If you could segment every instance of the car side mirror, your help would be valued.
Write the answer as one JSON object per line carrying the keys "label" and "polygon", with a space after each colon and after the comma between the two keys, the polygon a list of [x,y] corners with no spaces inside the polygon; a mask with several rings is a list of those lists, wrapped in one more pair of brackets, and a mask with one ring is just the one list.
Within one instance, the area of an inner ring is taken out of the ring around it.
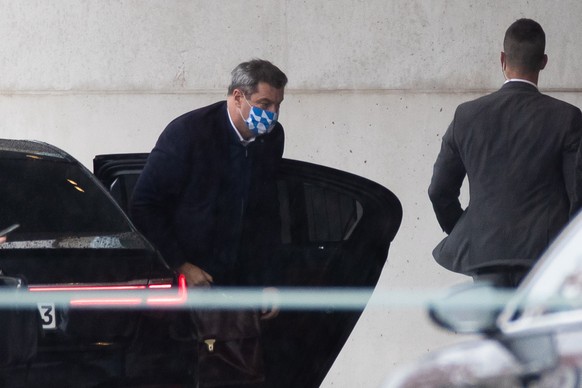
{"label": "car side mirror", "polygon": [[538,332],[540,333],[530,333],[525,335],[519,336],[502,338],[500,341],[519,361],[523,368],[524,372],[524,377],[537,377],[542,372],[551,368],[555,367],[558,361],[558,357],[553,337],[551,333]]}
{"label": "car side mirror", "polygon": [[445,296],[433,301],[429,305],[429,314],[432,320],[438,325],[448,330],[459,333],[475,334],[477,333],[488,334],[492,334],[498,331],[497,318],[508,300],[513,293],[512,291],[495,288],[488,283],[470,283],[452,288]]}
{"label": "car side mirror", "polygon": [[25,284],[22,278],[16,277],[7,276],[3,275],[0,270],[0,290],[14,290],[19,289],[25,287]]}

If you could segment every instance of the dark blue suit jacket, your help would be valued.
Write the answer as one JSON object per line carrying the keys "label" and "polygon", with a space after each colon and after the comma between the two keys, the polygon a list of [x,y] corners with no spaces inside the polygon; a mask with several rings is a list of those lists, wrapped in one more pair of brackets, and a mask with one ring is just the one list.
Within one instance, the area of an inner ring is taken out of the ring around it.
{"label": "dark blue suit jacket", "polygon": [[[489,266],[522,265],[528,267],[532,266],[554,237],[580,207],[579,184],[576,179],[577,155],[582,133],[582,116],[579,109],[567,103],[542,94],[532,85],[522,82],[509,82],[496,92],[473,101],[462,104],[457,108],[454,118],[442,140],[442,146],[435,164],[429,194],[439,223],[448,236],[434,249],[433,254],[438,263],[453,271],[469,274]],[[466,175],[469,180],[470,201],[464,210],[459,201],[460,188]]]}
{"label": "dark blue suit jacket", "polygon": [[[185,114],[172,121],[161,134],[136,185],[130,210],[132,219],[138,228],[161,253],[170,266],[175,268],[186,262],[193,263],[212,275],[216,284],[247,283],[262,282],[261,275],[253,272],[262,270],[262,263],[256,263],[263,257],[255,250],[271,248],[279,238],[278,205],[275,179],[284,148],[284,134],[282,126],[278,123],[270,134],[259,137],[244,150],[249,159],[251,180],[243,227],[237,222],[241,212],[233,212],[232,201],[240,201],[229,196],[228,189],[239,174],[230,173],[240,165],[232,165],[229,149],[232,145],[234,132],[227,115],[226,102],[223,101]],[[253,247],[252,258],[233,257],[230,253],[239,251],[238,242],[242,232],[242,243]],[[232,273],[246,271],[245,280],[233,279]],[[252,259],[254,264],[247,263]]]}

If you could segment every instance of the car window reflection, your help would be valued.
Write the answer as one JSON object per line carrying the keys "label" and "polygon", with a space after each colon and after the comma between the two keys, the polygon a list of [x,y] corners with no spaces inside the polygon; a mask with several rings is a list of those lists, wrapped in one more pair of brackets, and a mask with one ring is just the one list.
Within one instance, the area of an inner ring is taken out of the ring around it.
{"label": "car window reflection", "polygon": [[68,235],[83,236],[98,236],[102,234],[129,232],[131,228],[122,212],[107,198],[104,190],[93,182],[89,182],[90,176],[78,166],[57,158],[30,158],[13,156],[0,158],[0,177],[3,183],[0,187],[0,194],[4,205],[0,209],[0,219],[3,225],[18,223],[22,226],[11,234],[10,240],[17,241],[61,238]]}

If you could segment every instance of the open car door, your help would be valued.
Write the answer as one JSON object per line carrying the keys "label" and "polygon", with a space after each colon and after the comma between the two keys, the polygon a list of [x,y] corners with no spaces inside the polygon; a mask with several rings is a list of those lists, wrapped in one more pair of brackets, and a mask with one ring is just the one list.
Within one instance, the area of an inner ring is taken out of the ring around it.
{"label": "open car door", "polygon": [[[390,244],[399,228],[402,217],[401,203],[391,191],[372,181],[346,172],[305,162],[283,159],[278,179],[278,188],[281,222],[281,255],[278,259],[285,287],[344,288],[373,289],[376,285],[387,257]],[[266,355],[269,360],[268,379],[275,387],[319,387],[363,311],[363,306],[349,310],[328,308],[324,311],[304,310],[282,311],[278,318],[265,323],[263,338]],[[94,172],[126,212],[134,186],[147,158],[147,154],[97,155],[94,160]]]}

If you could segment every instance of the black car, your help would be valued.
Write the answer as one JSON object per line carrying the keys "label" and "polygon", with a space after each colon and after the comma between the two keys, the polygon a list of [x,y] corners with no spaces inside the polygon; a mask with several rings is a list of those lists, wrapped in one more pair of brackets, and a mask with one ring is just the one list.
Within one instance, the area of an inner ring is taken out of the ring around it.
{"label": "black car", "polygon": [[[146,240],[138,233],[124,213],[94,176],[70,155],[50,145],[31,141],[0,140],[0,222],[0,226],[19,225],[8,236],[8,241],[0,246],[0,289],[14,293],[18,302],[25,293],[36,300],[28,309],[4,303],[0,312],[1,328],[0,387],[47,386],[71,387],[138,383],[146,375],[149,381],[178,382],[187,383],[192,380],[187,369],[177,367],[193,356],[192,346],[183,346],[181,339],[171,339],[171,318],[156,312],[185,303],[186,292],[184,279],[178,278]],[[148,365],[157,362],[155,374],[148,371]],[[156,306],[154,310],[137,307]]]}
{"label": "black car", "polygon": [[[0,374],[7,386],[36,386],[42,379],[62,382],[61,386],[138,386],[142,384],[193,385],[194,347],[180,324],[186,293],[183,282],[135,229],[125,213],[135,182],[145,163],[148,154],[100,155],[94,159],[94,176],[69,155],[54,147],[43,143],[2,140],[0,144],[0,170],[4,205],[0,214],[0,228],[17,223],[21,226],[9,234],[9,241],[0,246],[0,266],[8,288],[34,296],[35,316],[45,325],[37,340],[25,342],[0,368]],[[299,161],[283,160],[278,185],[282,227],[279,272],[283,274],[282,287],[320,289],[332,288],[370,290],[376,285],[387,256],[390,244],[400,226],[402,211],[399,201],[389,190],[364,178],[329,168]],[[294,308],[283,311],[277,319],[264,323],[263,344],[269,360],[268,381],[278,387],[315,387],[319,386],[360,316],[364,306],[347,309],[330,306],[324,310]],[[1,304],[1,312],[15,322],[17,313],[31,314],[31,308],[15,310]],[[54,302],[63,295],[66,302]]]}
{"label": "black car", "polygon": [[[315,290],[345,288],[372,290],[375,286],[385,263],[390,245],[401,223],[402,209],[399,200],[392,192],[376,183],[361,177],[331,168],[300,161],[283,159],[277,183],[282,227],[280,257],[275,261],[279,263],[278,272],[283,274],[282,287],[301,287]],[[332,305],[323,311],[299,308],[282,312],[278,318],[264,323],[263,340],[270,366],[268,379],[275,387],[319,387],[363,311],[363,306],[350,309],[336,308]],[[147,159],[147,154],[99,155],[94,160],[94,171],[123,209],[126,209],[135,183]]]}

